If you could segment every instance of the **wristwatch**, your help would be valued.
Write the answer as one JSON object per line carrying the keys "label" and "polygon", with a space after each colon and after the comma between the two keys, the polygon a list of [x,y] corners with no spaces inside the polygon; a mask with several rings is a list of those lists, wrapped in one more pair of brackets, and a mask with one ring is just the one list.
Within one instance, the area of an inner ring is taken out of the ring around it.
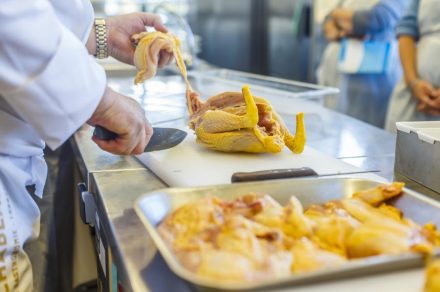
{"label": "wristwatch", "polygon": [[95,24],[96,46],[96,50],[95,57],[99,59],[103,59],[108,57],[108,49],[107,38],[106,23],[104,18],[96,18],[95,20]]}

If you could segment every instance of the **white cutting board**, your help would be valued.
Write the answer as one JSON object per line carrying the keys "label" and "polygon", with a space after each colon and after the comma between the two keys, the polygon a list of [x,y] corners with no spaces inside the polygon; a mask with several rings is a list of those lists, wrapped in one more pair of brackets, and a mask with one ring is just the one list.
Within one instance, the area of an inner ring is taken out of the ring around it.
{"label": "white cutting board", "polygon": [[207,149],[196,143],[195,136],[191,130],[187,129],[188,135],[182,143],[170,149],[142,154],[138,156],[138,159],[171,187],[180,187],[197,186],[230,183],[231,177],[233,173],[243,171],[255,171],[273,169],[310,167],[321,175],[325,174],[346,173],[361,171],[356,167],[326,155],[315,150],[307,146],[302,154],[293,154],[286,147],[283,152],[276,154],[223,153]]}

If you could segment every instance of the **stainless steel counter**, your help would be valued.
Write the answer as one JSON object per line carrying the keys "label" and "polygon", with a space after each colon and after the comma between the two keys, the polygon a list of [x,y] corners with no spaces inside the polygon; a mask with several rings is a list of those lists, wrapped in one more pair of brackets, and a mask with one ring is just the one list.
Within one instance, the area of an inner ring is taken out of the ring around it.
{"label": "stainless steel counter", "polygon": [[[135,199],[143,193],[167,186],[134,157],[124,157],[112,155],[102,151],[91,141],[92,131],[91,127],[84,127],[74,136],[73,141],[78,163],[89,190],[94,194],[97,204],[99,220],[108,242],[114,263],[113,271],[117,271],[117,278],[127,291],[192,291],[193,287],[178,278],[170,271],[156,251],[155,247],[134,211],[132,206]],[[394,156],[395,136],[359,121],[324,108],[318,103],[301,100],[297,101],[305,110],[308,135],[308,145],[333,157],[338,158],[366,170],[378,170],[380,176],[392,181]],[[115,76],[109,79],[109,84],[118,90],[137,99],[144,105],[147,115],[153,125],[170,126],[180,126],[186,124],[186,111],[183,94],[184,86],[180,77],[172,76],[158,77],[147,83],[145,88],[132,86],[132,77]],[[419,284],[421,272],[417,270],[405,272],[414,283]],[[335,286],[336,291],[353,288],[344,282],[338,282],[326,286]],[[366,283],[375,282],[375,278],[363,278]],[[311,291],[319,287],[307,286],[304,291]],[[355,280],[356,285],[363,284],[362,280]],[[390,274],[390,280],[397,275]]]}

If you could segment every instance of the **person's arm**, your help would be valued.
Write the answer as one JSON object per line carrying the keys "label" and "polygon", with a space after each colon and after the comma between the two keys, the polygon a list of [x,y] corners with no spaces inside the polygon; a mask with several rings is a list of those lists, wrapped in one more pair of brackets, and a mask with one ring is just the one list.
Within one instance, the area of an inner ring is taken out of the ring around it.
{"label": "person's arm", "polygon": [[402,66],[404,73],[404,77],[405,81],[408,86],[412,87],[413,83],[419,78],[417,70],[416,55],[416,44],[415,40],[413,36],[407,35],[401,35],[399,38],[399,50],[400,58]]}
{"label": "person's arm", "polygon": [[[134,101],[107,88],[105,73],[89,54],[84,43],[60,22],[50,2],[43,0],[22,0],[19,5],[13,0],[0,0],[0,69],[0,94],[19,117],[30,124],[51,149],[56,148],[66,140],[85,122],[95,125],[100,125],[118,134],[117,139],[110,141],[95,141],[102,149],[117,154],[141,154],[152,134],[152,130],[141,107]],[[133,24],[132,17],[125,17],[119,27],[123,30]],[[129,59],[133,52],[120,47],[116,50]],[[93,13],[88,13],[89,18],[76,20],[90,22],[88,27],[92,27]],[[120,42],[129,43],[129,30],[125,30],[126,39]],[[89,37],[86,45],[91,45],[95,38]],[[146,30],[143,25],[140,31]]]}
{"label": "person's arm", "polygon": [[332,14],[333,17],[343,31],[344,35],[348,35],[358,37],[363,37],[367,35],[378,33],[388,30],[392,30],[404,12],[406,7],[407,1],[405,0],[382,0],[371,9],[367,10],[357,11],[341,8],[336,9]]}
{"label": "person's arm", "polygon": [[399,22],[396,27],[396,35],[399,40],[399,50],[401,62],[404,73],[405,81],[410,88],[418,77],[416,58],[416,46],[415,41],[419,38],[418,19],[419,0],[412,0],[408,8],[406,13]]}
{"label": "person's arm", "polygon": [[399,42],[399,50],[400,58],[404,74],[404,78],[405,82],[410,89],[415,98],[417,98],[419,103],[418,109],[422,111],[431,111],[431,108],[437,108],[439,107],[434,100],[438,97],[438,93],[432,84],[424,80],[420,79],[417,69],[417,51],[416,42],[419,38],[418,19],[419,0],[413,0],[409,6],[407,11],[396,27],[396,32]]}
{"label": "person's arm", "polygon": [[402,34],[399,38],[399,50],[401,62],[404,73],[404,80],[414,96],[418,101],[417,109],[420,111],[427,112],[434,115],[439,115],[440,105],[436,99],[439,98],[439,93],[432,84],[425,80],[419,78],[417,70],[417,52],[416,43],[414,36]]}
{"label": "person's arm", "polygon": [[[19,2],[12,0],[0,0],[0,69],[0,93],[21,119],[29,123],[46,142],[51,148],[56,148],[66,140],[84,123],[91,117],[106,89],[106,79],[104,70],[94,61],[80,40],[60,23],[49,1],[43,0],[23,0]],[[79,19],[78,21],[93,21],[93,19]]]}
{"label": "person's arm", "polygon": [[358,11],[354,13],[353,18],[353,35],[357,36],[361,36],[378,33],[389,30],[393,30],[397,23],[404,13],[406,9],[408,2],[407,0],[382,0],[377,4],[372,9],[364,11]]}

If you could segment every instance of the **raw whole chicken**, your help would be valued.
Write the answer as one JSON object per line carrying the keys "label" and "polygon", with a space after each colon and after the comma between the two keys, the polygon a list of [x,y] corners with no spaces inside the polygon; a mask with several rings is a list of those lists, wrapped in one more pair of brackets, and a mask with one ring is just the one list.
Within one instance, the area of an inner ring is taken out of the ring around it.
{"label": "raw whole chicken", "polygon": [[179,40],[170,33],[154,32],[146,32],[132,36],[132,39],[136,46],[134,65],[139,69],[134,83],[141,83],[155,75],[158,62],[158,53],[162,50],[173,53],[177,64],[186,82],[187,90],[186,95],[189,114],[189,127],[194,130],[197,137],[197,142],[211,149],[225,152],[276,153],[281,152],[286,145],[293,153],[301,153],[304,149],[306,138],[303,113],[296,114],[296,136],[291,134],[279,115],[273,109],[268,101],[260,97],[253,96],[248,86],[244,86],[241,92],[225,92],[214,96],[203,102],[198,93],[193,90],[187,78],[187,72],[179,48]]}
{"label": "raw whole chicken", "polygon": [[227,152],[242,152],[261,153],[265,152],[276,153],[281,152],[285,145],[294,153],[301,153],[304,149],[306,138],[302,112],[296,115],[296,136],[291,135],[281,118],[275,112],[268,101],[260,97],[253,96],[248,86],[244,86],[241,92],[227,92],[211,97],[205,102],[201,101],[196,93],[190,93],[188,96],[188,103],[190,116],[189,127],[195,131],[197,137],[197,141],[207,147],[215,150]]}

